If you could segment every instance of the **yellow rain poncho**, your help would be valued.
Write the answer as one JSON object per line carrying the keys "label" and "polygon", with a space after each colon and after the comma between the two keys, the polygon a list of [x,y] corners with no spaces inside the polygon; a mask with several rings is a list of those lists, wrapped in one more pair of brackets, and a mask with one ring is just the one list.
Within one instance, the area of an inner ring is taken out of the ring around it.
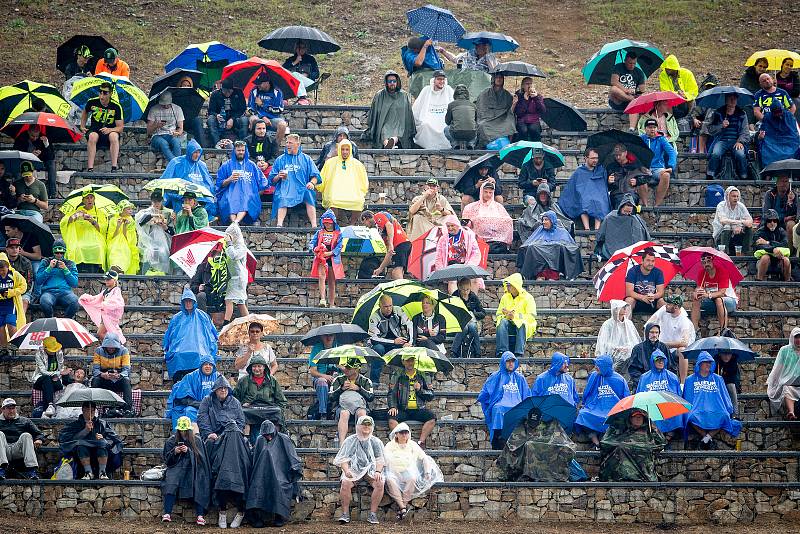
{"label": "yellow rain poncho", "polygon": [[112,266],[118,266],[124,274],[138,274],[139,268],[139,257],[137,223],[132,215],[133,204],[127,200],[123,200],[118,203],[119,214],[109,221],[107,232],[107,257],[103,268],[107,269]]}
{"label": "yellow rain poncho", "polygon": [[[352,156],[352,143],[344,138],[337,146],[337,156],[327,160],[321,172],[322,182],[316,187],[322,192],[322,201],[323,207],[341,209],[351,211],[360,211],[364,210],[365,197],[368,191],[368,182],[367,173],[363,164]],[[341,158],[342,146],[345,144],[351,147],[351,156],[346,159]]]}
{"label": "yellow rain poncho", "polygon": [[[524,325],[526,330],[526,339],[532,338],[536,331],[537,324],[536,313],[536,304],[533,296],[528,293],[523,287],[523,280],[522,275],[518,273],[514,273],[502,280],[505,292],[500,300],[496,314],[496,324],[499,324],[502,319],[506,318],[503,313],[503,309],[513,310],[514,314],[513,321],[514,325],[518,328]],[[518,292],[517,297],[513,296],[509,290],[509,286],[513,286]]]}
{"label": "yellow rain poncho", "polygon": [[[659,75],[659,86],[661,91],[672,91],[676,93],[681,89],[684,93],[686,100],[691,101],[697,97],[698,93],[698,88],[695,77],[691,71],[685,68],[681,68],[676,56],[671,54],[663,61]],[[677,82],[677,88],[672,79],[666,72],[667,69],[678,71]]]}
{"label": "yellow rain poncho", "polygon": [[[63,217],[59,224],[61,235],[67,247],[67,259],[72,260],[76,265],[83,264],[95,264],[106,268],[106,255],[107,247],[106,238],[108,226],[108,219],[104,212],[94,207],[88,210],[82,203],[75,211]],[[97,222],[97,227],[82,215],[87,215]]]}
{"label": "yellow rain poncho", "polygon": [[[16,324],[16,329],[18,330],[27,323],[24,311],[23,302],[21,297],[27,290],[27,283],[24,276],[11,267],[9,267],[9,272],[11,273],[15,286],[7,291],[7,298],[12,298],[17,319]],[[0,252],[0,259],[10,263],[10,262],[5,252]]]}

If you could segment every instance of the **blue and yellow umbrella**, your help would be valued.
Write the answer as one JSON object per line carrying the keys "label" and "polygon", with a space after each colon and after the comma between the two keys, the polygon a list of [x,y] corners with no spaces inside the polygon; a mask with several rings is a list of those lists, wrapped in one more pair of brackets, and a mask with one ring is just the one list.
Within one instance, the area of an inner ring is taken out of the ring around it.
{"label": "blue and yellow umbrella", "polygon": [[122,109],[124,123],[133,122],[142,118],[149,101],[147,95],[127,78],[106,73],[102,73],[94,76],[81,79],[73,83],[70,101],[83,108],[89,100],[99,96],[99,88],[101,84],[109,82],[112,86],[111,100],[119,104]]}

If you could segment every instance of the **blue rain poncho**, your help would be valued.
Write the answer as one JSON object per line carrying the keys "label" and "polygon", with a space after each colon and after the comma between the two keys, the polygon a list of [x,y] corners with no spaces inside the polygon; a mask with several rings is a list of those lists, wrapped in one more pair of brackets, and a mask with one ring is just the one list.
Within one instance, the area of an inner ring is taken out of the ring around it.
{"label": "blue rain poncho", "polygon": [[[203,159],[203,150],[200,144],[192,138],[187,144],[186,154],[172,159],[160,178],[179,178],[207,188],[213,195],[216,191],[216,185]],[[164,205],[177,213],[182,209],[182,196],[172,193],[167,193],[164,197]],[[215,201],[202,202],[211,219],[217,215],[217,207]],[[191,157],[196,151],[200,151],[200,156],[196,162]]]}
{"label": "blue rain poncho", "polygon": [[[679,396],[681,395],[679,379],[677,375],[667,369],[669,361],[665,354],[659,348],[651,353],[650,362],[650,370],[642,375],[639,380],[636,393],[652,391],[664,391],[673,393]],[[678,416],[668,419],[654,422],[660,431],[664,433],[673,431],[683,426],[683,417]],[[659,355],[665,359],[665,367],[660,371],[655,368],[655,359]]]}
{"label": "blue rain poncho", "polygon": [[[236,146],[231,149],[230,159],[223,164],[217,172],[216,189],[219,216],[222,221],[226,223],[230,221],[230,215],[242,212],[247,213],[241,224],[252,224],[259,219],[262,205],[260,196],[260,192],[268,187],[262,171],[250,160],[247,146],[245,144],[245,153],[242,162],[238,161],[235,154]],[[223,186],[223,181],[230,177],[238,171],[239,179]]]}
{"label": "blue rain poncho", "polygon": [[[269,184],[276,186],[273,195],[273,200],[271,217],[276,219],[279,208],[290,208],[303,203],[311,205],[316,205],[316,194],[314,190],[307,189],[307,185],[313,177],[317,178],[318,185],[322,181],[320,173],[314,162],[309,156],[302,152],[302,147],[298,147],[298,154],[289,154],[287,150],[275,160],[268,177]],[[286,170],[289,176],[284,180],[278,180],[277,175],[282,170]]]}
{"label": "blue rain poncho", "polygon": [[[197,411],[203,398],[210,393],[218,375],[214,359],[211,355],[205,355],[200,358],[200,365],[198,369],[186,375],[177,383],[173,387],[168,398],[165,416],[172,419],[173,431],[176,427],[178,418],[185,416],[189,417],[194,423],[197,419]],[[205,363],[210,363],[213,368],[210,374],[204,374],[201,368]]]}
{"label": "blue rain poncho", "polygon": [[[723,378],[715,373],[716,363],[708,352],[702,351],[698,357],[694,369],[694,373],[685,379],[683,396],[692,406],[688,414],[684,415],[685,431],[688,436],[689,425],[693,424],[705,430],[723,429],[734,438],[741,432],[742,424],[730,417],[735,411]],[[711,364],[709,375],[703,378],[700,373],[700,367],[703,362],[707,362]]]}
{"label": "blue rain poncho", "polygon": [[[489,433],[489,440],[493,438],[495,431],[502,430],[503,426],[503,419],[506,412],[527,398],[531,396],[530,388],[521,373],[517,371],[519,362],[511,351],[506,351],[501,356],[499,370],[493,373],[486,381],[477,399],[481,406]],[[506,368],[506,363],[509,358],[515,358],[514,370],[509,372]]]}
{"label": "blue rain poncho", "polygon": [[766,114],[761,123],[760,131],[764,131],[766,135],[760,143],[762,165],[766,166],[776,161],[796,158],[800,149],[800,136],[797,129],[797,123],[795,117],[787,111],[776,113],[774,108],[779,107],[783,108],[779,101],[774,100],[772,104],[772,111]]}
{"label": "blue rain poncho", "polygon": [[[181,297],[181,311],[173,316],[164,335],[162,345],[164,352],[169,377],[172,378],[176,372],[183,370],[193,370],[197,369],[203,356],[211,356],[216,362],[218,333],[209,316],[197,307],[197,302],[194,294],[188,287],[185,288]],[[187,311],[185,305],[186,300],[194,301],[194,307],[191,312]]]}
{"label": "blue rain poncho", "polygon": [[559,206],[566,215],[572,219],[577,219],[584,213],[596,219],[602,220],[611,210],[608,192],[606,171],[602,165],[598,165],[592,172],[585,165],[581,165],[573,173],[563,190],[559,199]]}
{"label": "blue rain poncho", "polygon": [[599,371],[594,371],[590,376],[583,394],[583,401],[584,405],[579,412],[576,423],[586,429],[600,433],[605,432],[608,427],[605,423],[608,413],[619,400],[630,395],[630,391],[627,383],[621,375],[613,370],[613,361],[611,355],[604,354],[595,359],[595,364]]}
{"label": "blue rain poncho", "polygon": [[574,378],[566,372],[562,373],[561,370],[565,362],[569,366],[569,357],[559,352],[555,352],[551,358],[551,365],[549,369],[538,375],[533,385],[531,392],[531,396],[546,396],[552,394],[559,395],[575,407],[578,403],[580,398],[576,388]]}

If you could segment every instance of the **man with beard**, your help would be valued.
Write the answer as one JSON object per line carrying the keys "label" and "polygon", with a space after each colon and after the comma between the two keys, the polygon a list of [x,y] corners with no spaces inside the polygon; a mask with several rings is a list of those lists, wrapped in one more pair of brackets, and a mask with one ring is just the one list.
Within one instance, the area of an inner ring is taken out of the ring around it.
{"label": "man with beard", "polygon": [[363,134],[363,138],[371,141],[373,148],[381,148],[390,149],[399,147],[412,148],[413,144],[412,140],[416,133],[416,128],[410,98],[407,92],[402,90],[399,76],[394,70],[388,70],[384,77],[385,87],[374,96],[371,105],[368,116],[368,127]]}
{"label": "man with beard", "polygon": [[247,143],[240,140],[235,142],[230,159],[221,166],[217,174],[217,193],[219,216],[221,222],[226,224],[230,222],[245,224],[255,224],[259,219],[261,208],[260,191],[266,188],[267,184],[262,170],[249,159]]}

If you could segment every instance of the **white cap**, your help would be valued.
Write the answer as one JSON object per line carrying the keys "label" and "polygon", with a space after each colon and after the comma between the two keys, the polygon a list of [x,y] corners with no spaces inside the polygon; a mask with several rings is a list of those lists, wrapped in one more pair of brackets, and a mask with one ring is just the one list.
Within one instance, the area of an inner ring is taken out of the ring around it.
{"label": "white cap", "polygon": [[0,407],[4,408],[8,406],[16,406],[17,404],[13,398],[7,398],[2,401],[2,406]]}

